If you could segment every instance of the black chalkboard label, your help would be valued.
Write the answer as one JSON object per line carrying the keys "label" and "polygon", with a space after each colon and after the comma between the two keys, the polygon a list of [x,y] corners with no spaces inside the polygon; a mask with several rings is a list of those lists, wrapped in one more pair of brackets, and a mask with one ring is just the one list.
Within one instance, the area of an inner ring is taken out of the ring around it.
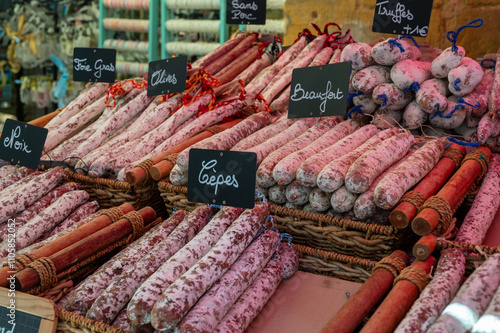
{"label": "black chalkboard label", "polygon": [[116,49],[84,48],[74,48],[73,59],[73,80],[83,82],[114,82],[116,78]]}
{"label": "black chalkboard label", "polygon": [[376,0],[372,32],[378,32],[402,35],[408,35],[418,37],[427,37],[432,8],[433,0]]}
{"label": "black chalkboard label", "polygon": [[153,96],[181,92],[185,90],[187,71],[187,56],[180,56],[162,60],[149,62],[147,96]]}
{"label": "black chalkboard label", "polygon": [[226,20],[226,24],[234,24],[257,25],[261,25],[265,24],[266,16],[266,0],[226,0],[227,7]]}
{"label": "black chalkboard label", "polygon": [[288,118],[297,118],[320,117],[340,115],[345,115],[348,95],[350,73],[351,73],[351,62],[340,63],[294,69],[292,75],[292,79],[289,104]]}
{"label": "black chalkboard label", "polygon": [[42,319],[41,317],[18,310],[10,311],[12,310],[7,307],[0,306],[0,332],[5,333],[32,333],[39,332],[40,326]]}
{"label": "black chalkboard label", "polygon": [[0,140],[0,159],[10,162],[17,165],[21,165],[32,169],[36,169],[40,160],[45,142],[48,133],[47,129],[11,119],[7,119]]}
{"label": "black chalkboard label", "polygon": [[255,203],[255,186],[257,157],[255,153],[217,150],[195,149],[191,149],[189,155],[188,184],[188,190],[187,197],[189,201],[228,206],[247,208],[253,208]]}

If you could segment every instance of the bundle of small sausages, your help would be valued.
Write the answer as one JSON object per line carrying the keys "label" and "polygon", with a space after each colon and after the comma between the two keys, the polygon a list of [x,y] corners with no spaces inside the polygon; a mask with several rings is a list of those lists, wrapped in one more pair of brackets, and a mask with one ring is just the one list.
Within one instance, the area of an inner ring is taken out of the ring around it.
{"label": "bundle of small sausages", "polygon": [[264,227],[269,214],[268,204],[258,204],[252,209],[244,210],[240,208],[224,207],[217,212],[209,206],[202,206],[190,213],[178,209],[167,219],[113,257],[93,274],[83,281],[59,303],[68,310],[128,331],[137,332],[172,329],[181,332],[243,332],[274,292],[283,278],[290,278],[298,268],[298,254],[288,242],[280,242],[280,233]]}
{"label": "bundle of small sausages", "polygon": [[489,69],[484,70],[479,62],[465,56],[465,51],[462,47],[454,45],[444,50],[430,62],[420,60],[422,55],[418,48],[406,40],[398,38],[391,38],[372,45],[361,43],[346,44],[341,56],[341,61],[351,61],[353,71],[351,76],[350,89],[354,106],[351,110],[375,116],[375,123],[380,125],[402,123],[406,129],[420,129],[423,124],[430,124],[432,128],[425,126],[424,134],[451,133],[476,141],[494,146],[498,145],[500,130],[500,117],[497,112],[500,107],[499,91],[500,87],[500,63],[496,64],[496,71]]}
{"label": "bundle of small sausages", "polygon": [[45,172],[37,171],[24,167],[18,167],[11,165],[4,165],[0,170],[0,258],[5,258],[8,254],[14,238],[16,254],[33,244],[57,237],[62,233],[68,232],[95,215],[99,209],[99,204],[95,201],[88,201],[89,197],[87,192],[79,189],[77,184],[73,182],[65,182],[68,176],[63,169],[59,167],[52,168]]}

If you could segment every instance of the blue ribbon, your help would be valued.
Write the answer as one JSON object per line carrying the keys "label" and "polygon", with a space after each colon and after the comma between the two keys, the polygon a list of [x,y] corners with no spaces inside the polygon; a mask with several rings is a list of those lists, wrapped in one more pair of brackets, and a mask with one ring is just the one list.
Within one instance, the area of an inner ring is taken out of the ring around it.
{"label": "blue ribbon", "polygon": [[457,100],[457,103],[464,104],[477,109],[481,106],[479,102],[476,103],[478,104],[473,105],[466,102],[463,98],[463,97],[460,96]]}
{"label": "blue ribbon", "polygon": [[259,200],[260,203],[265,203],[267,204],[268,202],[266,197],[257,190],[255,190],[255,198]]}
{"label": "blue ribbon", "polygon": [[358,105],[354,107],[349,111],[347,116],[351,119],[352,117],[352,113],[355,112],[360,113],[358,114],[364,115],[364,114],[361,109],[362,109],[362,106],[360,105]]}
{"label": "blue ribbon", "polygon": [[461,91],[461,89],[462,88],[458,87],[458,85],[461,81],[460,78],[458,78],[453,82],[453,86],[456,91]]}
{"label": "blue ribbon", "polygon": [[[62,100],[66,94],[66,93],[68,86],[67,82],[69,77],[69,73],[66,69],[64,62],[54,54],[50,54],[50,58],[52,61],[58,68],[61,73],[61,77],[58,82],[56,86],[56,88],[54,92],[54,97],[59,100],[58,106],[61,107],[60,103],[61,105]],[[63,106],[65,105],[63,101]]]}
{"label": "blue ribbon", "polygon": [[447,137],[448,140],[454,143],[464,146],[478,147],[480,145],[479,143],[467,142],[459,140],[456,139],[451,137]]}
{"label": "blue ribbon", "polygon": [[218,209],[222,209],[224,207],[220,205],[211,204],[207,205],[212,208]]}
{"label": "blue ribbon", "polygon": [[386,94],[379,94],[381,95],[377,95],[377,97],[383,99],[382,107],[385,107],[388,101],[388,98]]}
{"label": "blue ribbon", "polygon": [[412,92],[417,92],[420,88],[420,86],[419,82],[413,82],[409,88],[404,88],[403,90],[407,92],[414,91]]}
{"label": "blue ribbon", "polygon": [[421,48],[420,47],[416,41],[412,36],[403,35],[397,38],[399,39],[403,39],[403,38],[412,40],[413,42],[417,47],[417,48]]}
{"label": "blue ribbon", "polygon": [[349,103],[349,101],[353,98],[357,96],[359,96],[365,94],[361,91],[358,91],[354,92],[348,93],[348,96],[347,103]]}
{"label": "blue ribbon", "polygon": [[281,233],[283,234],[280,234],[280,238],[278,246],[279,246],[284,238],[288,239],[287,240],[288,245],[291,246],[291,241],[292,243],[293,237],[289,234],[285,233]]}
{"label": "blue ribbon", "polygon": [[[484,58],[486,59],[482,59],[480,63],[483,68],[488,69],[494,69],[496,65],[496,60],[489,58]],[[494,65],[486,66],[484,64],[484,62],[492,62],[493,64]]]}
{"label": "blue ribbon", "polygon": [[403,54],[405,51],[405,49],[403,47],[401,43],[399,43],[397,39],[388,39],[388,43],[392,46],[394,47],[398,47]]}
{"label": "blue ribbon", "polygon": [[459,104],[456,104],[454,108],[449,114],[445,115],[444,115],[439,111],[439,107],[438,109],[435,113],[431,115],[430,119],[434,119],[437,115],[438,116],[441,118],[451,118],[453,114],[454,114],[456,110],[460,109],[464,109],[465,108],[463,105]]}
{"label": "blue ribbon", "polygon": [[470,27],[470,28],[474,28],[481,27],[483,24],[483,20],[479,18],[459,27],[456,32],[454,31],[448,31],[447,34],[447,38],[451,43],[452,41],[452,48],[451,48],[453,52],[457,52],[458,51],[458,47],[456,45],[457,39],[460,32],[464,29]]}

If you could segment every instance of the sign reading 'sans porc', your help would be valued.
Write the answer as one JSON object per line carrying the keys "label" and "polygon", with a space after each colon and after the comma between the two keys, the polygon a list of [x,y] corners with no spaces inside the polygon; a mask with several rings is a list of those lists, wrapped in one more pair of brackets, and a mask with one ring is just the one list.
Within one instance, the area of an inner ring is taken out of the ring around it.
{"label": "sign reading 'sans porc'", "polygon": [[265,24],[266,16],[266,9],[267,5],[266,0],[226,0],[226,24],[261,25]]}

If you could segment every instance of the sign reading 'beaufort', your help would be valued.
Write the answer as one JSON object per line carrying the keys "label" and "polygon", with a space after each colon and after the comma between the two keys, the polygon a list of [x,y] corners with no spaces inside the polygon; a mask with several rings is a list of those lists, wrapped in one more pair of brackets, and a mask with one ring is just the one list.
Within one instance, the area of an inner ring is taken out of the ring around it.
{"label": "sign reading 'beaufort'", "polygon": [[80,48],[74,48],[73,59],[73,80],[83,82],[114,82],[116,78],[116,50],[112,49]]}
{"label": "sign reading 'beaufort'", "polygon": [[255,199],[256,162],[257,158],[255,153],[216,150],[196,149],[191,149],[189,155],[188,182],[188,190],[187,197],[189,201],[228,206],[247,208],[253,208]]}
{"label": "sign reading 'beaufort'", "polygon": [[187,57],[185,56],[176,57],[152,62],[149,63],[148,78],[148,87],[147,92],[148,96],[153,96],[181,92],[185,90],[187,71]]}
{"label": "sign reading 'beaufort'", "polygon": [[266,16],[266,0],[226,0],[227,7],[226,22],[228,24],[262,25],[265,24]]}
{"label": "sign reading 'beaufort'", "polygon": [[25,166],[32,169],[36,169],[38,165],[43,149],[48,132],[47,129],[11,119],[8,118],[4,126],[0,140],[0,159],[13,163],[13,164]]}
{"label": "sign reading 'beaufort'", "polygon": [[428,33],[428,28],[433,4],[433,0],[378,0],[376,1],[372,31],[379,32],[413,36],[418,37],[426,37]]}
{"label": "sign reading 'beaufort'", "polygon": [[339,115],[345,115],[347,102],[351,65],[350,61],[341,63],[313,67],[299,68],[293,70],[289,104],[288,118],[294,118],[321,117]]}

